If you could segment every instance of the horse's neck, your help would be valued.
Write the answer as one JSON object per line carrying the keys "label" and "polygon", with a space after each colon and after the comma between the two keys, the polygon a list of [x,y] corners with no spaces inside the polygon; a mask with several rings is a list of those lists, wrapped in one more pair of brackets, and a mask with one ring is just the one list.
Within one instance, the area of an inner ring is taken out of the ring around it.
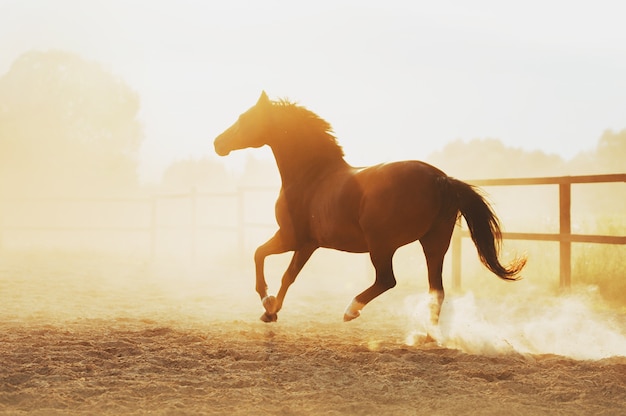
{"label": "horse's neck", "polygon": [[299,187],[313,187],[326,175],[332,172],[343,169],[350,169],[350,167],[343,158],[329,158],[322,155],[309,154],[305,151],[285,151],[285,149],[276,149],[272,148],[281,177],[283,189],[288,189],[292,186]]}

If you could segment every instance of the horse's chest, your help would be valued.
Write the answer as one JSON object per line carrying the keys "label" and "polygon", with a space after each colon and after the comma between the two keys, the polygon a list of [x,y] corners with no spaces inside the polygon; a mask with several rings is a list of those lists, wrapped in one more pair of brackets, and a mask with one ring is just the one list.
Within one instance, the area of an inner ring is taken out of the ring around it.
{"label": "horse's chest", "polygon": [[277,218],[282,230],[293,237],[297,242],[312,241],[321,247],[332,248],[347,251],[357,252],[366,251],[365,241],[360,227],[358,218],[360,195],[356,186],[350,181],[350,177],[341,176],[337,177],[328,177],[318,182],[318,186],[305,192],[301,189],[294,190],[288,189],[282,194],[277,204]]}

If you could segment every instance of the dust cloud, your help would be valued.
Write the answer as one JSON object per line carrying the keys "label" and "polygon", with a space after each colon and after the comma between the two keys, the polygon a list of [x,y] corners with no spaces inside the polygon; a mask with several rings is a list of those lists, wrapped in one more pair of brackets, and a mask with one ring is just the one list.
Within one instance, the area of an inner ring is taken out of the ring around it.
{"label": "dust cloud", "polygon": [[[405,259],[398,261],[398,286],[381,296],[366,307],[355,325],[341,322],[343,310],[350,300],[373,281],[373,270],[366,256],[322,250],[314,255],[288,293],[279,321],[299,325],[309,321],[337,329],[347,336],[355,328],[380,326],[368,341],[369,345],[388,342],[414,346],[423,345],[426,334],[434,335],[438,345],[472,354],[496,355],[513,353],[528,354],[554,354],[581,360],[595,360],[617,356],[626,357],[626,318],[622,310],[610,307],[593,286],[576,286],[572,291],[559,293],[528,281],[502,283],[485,271],[481,276],[484,291],[472,288],[461,291],[448,289],[438,329],[429,326],[429,298],[424,265],[414,267],[419,253],[404,252]],[[152,263],[142,256],[80,251],[31,250],[4,252],[0,259],[1,285],[5,307],[3,314],[6,321],[57,325],[94,320],[115,322],[120,320],[147,320],[175,326],[202,328],[214,322],[257,322],[263,309],[254,288],[253,258],[239,259],[235,253],[218,259],[198,259],[194,265],[187,258],[167,254]],[[267,259],[267,278],[271,293],[277,293],[281,276],[289,261],[288,254]],[[409,266],[416,269],[408,277]]]}
{"label": "dust cloud", "polygon": [[[444,303],[440,328],[436,331],[438,340],[445,347],[459,349],[467,353],[488,355],[515,352],[523,354],[554,354],[581,360],[594,360],[616,356],[626,356],[626,321],[622,315],[609,311],[597,310],[598,294],[588,293],[570,294],[558,296],[549,296],[534,290],[524,295],[507,294],[497,298],[481,298],[470,292],[450,298]],[[410,320],[412,329],[407,337],[407,344],[412,345],[429,331],[428,317],[428,296],[410,296],[405,301],[406,315]]]}

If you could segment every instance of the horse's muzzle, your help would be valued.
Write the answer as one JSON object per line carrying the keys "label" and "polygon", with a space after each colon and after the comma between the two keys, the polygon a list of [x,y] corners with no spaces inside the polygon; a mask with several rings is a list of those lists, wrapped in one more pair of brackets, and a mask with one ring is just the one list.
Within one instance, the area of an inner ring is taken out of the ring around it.
{"label": "horse's muzzle", "polygon": [[230,149],[229,149],[224,145],[223,140],[220,140],[222,136],[220,135],[215,139],[214,144],[214,148],[216,153],[220,156],[226,156],[230,153]]}

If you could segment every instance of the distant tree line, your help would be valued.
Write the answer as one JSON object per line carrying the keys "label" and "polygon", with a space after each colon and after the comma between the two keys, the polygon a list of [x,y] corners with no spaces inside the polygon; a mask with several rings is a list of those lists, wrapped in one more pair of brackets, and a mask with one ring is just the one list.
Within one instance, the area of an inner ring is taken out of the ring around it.
{"label": "distant tree line", "polygon": [[[0,78],[0,194],[59,194],[136,192],[140,187],[137,173],[139,148],[144,137],[138,117],[140,102],[138,95],[124,82],[97,63],[91,62],[71,53],[52,51],[48,52],[28,52],[18,58],[7,73]],[[426,161],[459,178],[472,179],[496,177],[517,177],[607,173],[622,173],[626,171],[626,129],[616,132],[608,130],[599,138],[596,149],[579,154],[570,161],[558,156],[506,146],[498,139],[455,140],[429,156]],[[249,158],[243,172],[232,174],[216,158],[206,156],[198,159],[191,158],[174,162],[163,173],[159,189],[163,191],[189,190],[192,186],[202,190],[226,190],[242,186],[279,185],[279,177],[273,161]]]}
{"label": "distant tree line", "polygon": [[626,172],[626,129],[618,132],[607,130],[599,139],[595,149],[581,153],[570,160],[565,160],[560,156],[539,151],[529,151],[518,148],[505,146],[499,139],[476,139],[468,141],[457,140],[449,143],[441,150],[430,155],[428,161],[452,175],[468,179],[477,179],[497,177],[520,177],[599,174]]}
{"label": "distant tree line", "polygon": [[54,51],[50,52],[28,52],[17,59],[7,73],[0,78],[0,194],[65,194],[115,192],[135,190],[138,184],[137,169],[138,150],[143,138],[143,132],[137,116],[140,107],[138,95],[125,83],[98,64],[67,52]]}
{"label": "distant tree line", "polygon": [[[521,177],[626,173],[626,129],[618,132],[606,131],[599,139],[595,149],[581,153],[569,161],[560,156],[539,151],[529,151],[519,148],[506,146],[498,139],[475,139],[468,141],[456,140],[447,144],[439,151],[433,153],[425,161],[438,167],[450,175],[463,179],[479,179],[501,177]],[[231,174],[217,159],[206,157],[201,159],[180,160],[168,167],[164,173],[162,183],[167,189],[187,189],[191,186],[197,186],[208,189],[215,188],[234,187],[238,185],[253,186],[263,186],[278,184],[278,174],[273,160],[260,160],[249,157],[242,175]]]}

